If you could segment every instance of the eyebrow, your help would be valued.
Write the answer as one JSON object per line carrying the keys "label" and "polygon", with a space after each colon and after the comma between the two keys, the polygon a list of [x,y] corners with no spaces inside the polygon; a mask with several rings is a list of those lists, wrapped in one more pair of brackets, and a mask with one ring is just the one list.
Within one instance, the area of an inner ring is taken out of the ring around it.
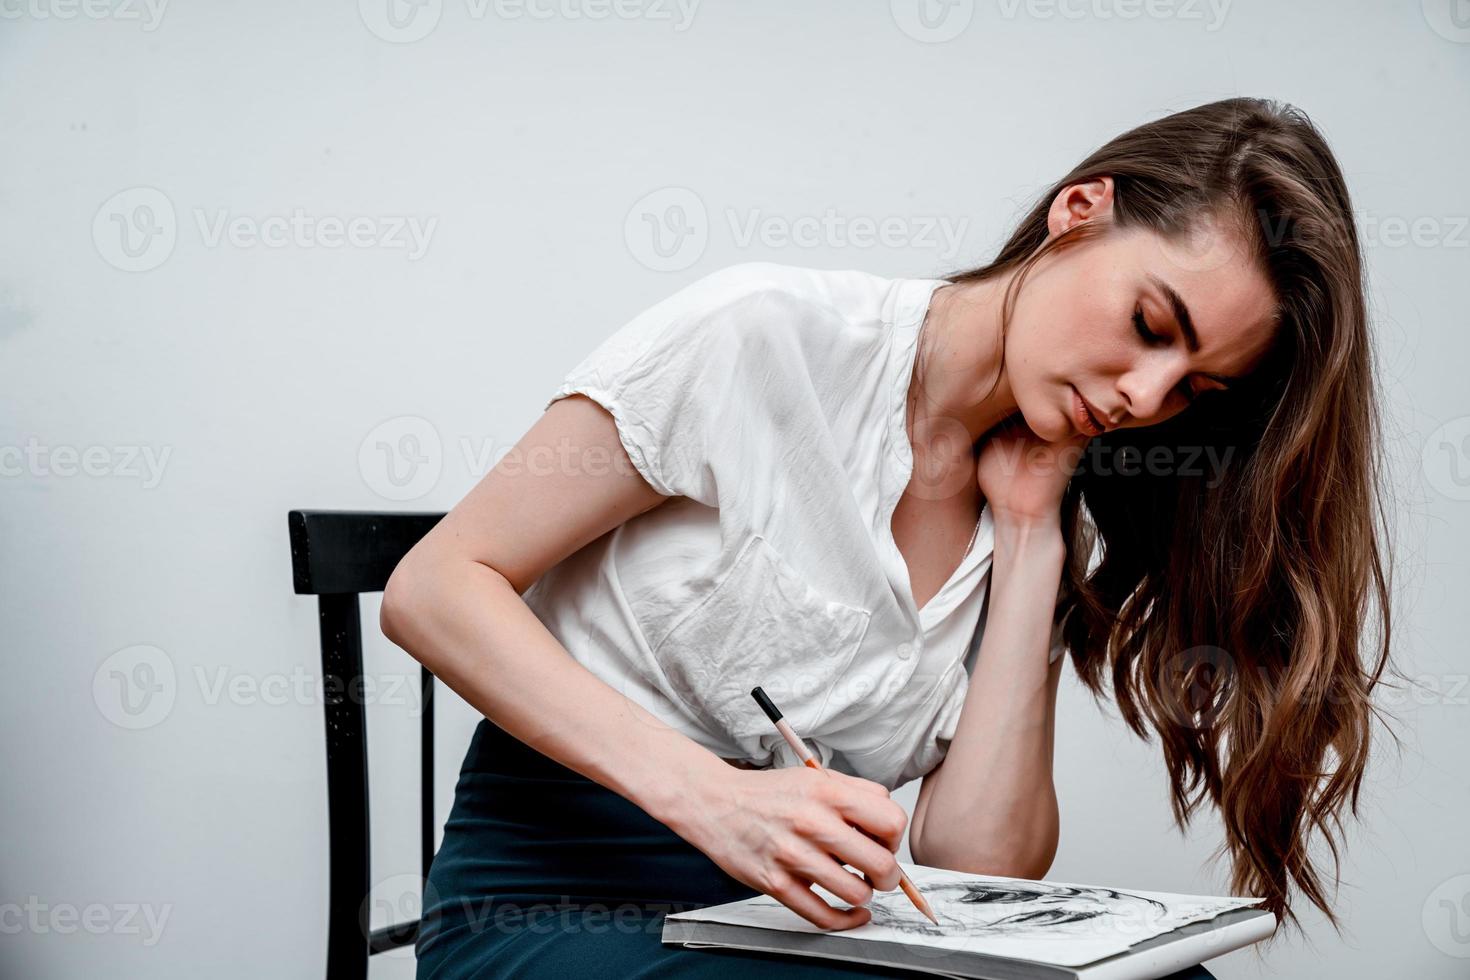
{"label": "eyebrow", "polygon": [[[1150,273],[1146,275],[1150,283],[1162,293],[1170,305],[1173,315],[1178,322],[1185,339],[1187,348],[1192,352],[1198,352],[1200,345],[1188,306],[1180,295],[1170,284]],[[1225,385],[1241,379],[1233,376],[1199,372],[1205,376]]]}

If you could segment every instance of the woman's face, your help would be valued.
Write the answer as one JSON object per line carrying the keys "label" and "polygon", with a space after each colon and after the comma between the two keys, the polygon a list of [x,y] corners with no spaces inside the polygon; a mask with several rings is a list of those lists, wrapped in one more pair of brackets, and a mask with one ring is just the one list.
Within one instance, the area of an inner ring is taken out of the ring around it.
{"label": "woman's face", "polygon": [[[1049,442],[1098,433],[1075,420],[1074,390],[1107,429],[1158,424],[1186,409],[1190,398],[1227,385],[1257,367],[1271,346],[1275,300],[1269,283],[1231,227],[1206,217],[1192,234],[1171,240],[1146,230],[1109,228],[1105,234],[1039,261],[1019,291],[1007,339],[1006,366],[1015,401],[1031,429]],[[1053,235],[1084,219],[1111,214],[1112,178],[1104,177],[1064,189],[1053,203],[1048,222]]]}

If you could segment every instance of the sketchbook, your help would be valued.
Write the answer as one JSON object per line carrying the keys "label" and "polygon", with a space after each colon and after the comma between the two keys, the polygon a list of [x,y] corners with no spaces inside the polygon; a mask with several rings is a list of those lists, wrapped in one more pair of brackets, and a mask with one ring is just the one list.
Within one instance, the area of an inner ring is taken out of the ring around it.
{"label": "sketchbook", "polygon": [[[1275,916],[1257,906],[1260,898],[1202,896],[968,874],[910,864],[904,868],[935,910],[938,926],[922,915],[901,890],[873,893],[869,923],[837,932],[819,928],[767,895],[666,916],[661,941],[691,947],[723,947],[869,963],[949,977],[988,980],[1146,980],[1166,975],[1268,937],[1275,929]],[[812,889],[833,907],[851,907],[818,884]]]}

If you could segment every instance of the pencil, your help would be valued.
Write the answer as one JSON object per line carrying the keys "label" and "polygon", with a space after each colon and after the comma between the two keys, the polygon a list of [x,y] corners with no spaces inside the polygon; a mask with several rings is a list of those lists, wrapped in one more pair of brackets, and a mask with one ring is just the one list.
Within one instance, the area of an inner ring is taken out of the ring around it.
{"label": "pencil", "polygon": [[[757,686],[751,692],[752,696],[798,756],[806,766],[820,770],[824,768],[782,715],[780,711],[761,687]],[[927,901],[900,866],[900,886],[918,910],[938,926],[938,921]]]}

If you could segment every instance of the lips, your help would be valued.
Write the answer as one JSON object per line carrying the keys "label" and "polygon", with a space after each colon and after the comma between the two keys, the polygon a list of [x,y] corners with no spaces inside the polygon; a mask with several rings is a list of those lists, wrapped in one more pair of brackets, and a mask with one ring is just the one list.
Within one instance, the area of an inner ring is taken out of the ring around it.
{"label": "lips", "polygon": [[1106,426],[1098,419],[1088,403],[1082,397],[1074,387],[1074,417],[1078,424],[1079,430],[1088,435],[1093,436],[1099,435],[1106,431]]}

